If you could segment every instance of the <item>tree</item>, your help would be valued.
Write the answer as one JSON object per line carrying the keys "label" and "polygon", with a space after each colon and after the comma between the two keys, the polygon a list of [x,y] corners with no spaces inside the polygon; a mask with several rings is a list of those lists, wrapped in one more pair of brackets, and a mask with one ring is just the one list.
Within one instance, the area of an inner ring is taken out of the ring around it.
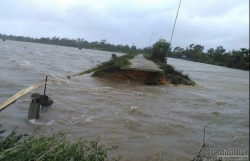
{"label": "tree", "polygon": [[215,52],[213,48],[209,48],[211,49],[207,50],[207,54],[209,58],[213,58],[214,56],[214,52]]}
{"label": "tree", "polygon": [[164,39],[159,39],[159,41],[157,41],[154,45],[153,43],[153,47],[152,51],[153,49],[152,56],[150,58],[151,60],[156,61],[163,63],[167,63],[166,62],[167,51],[170,50],[170,43],[169,43]]}
{"label": "tree", "polygon": [[218,46],[214,52],[214,56],[213,59],[218,62],[223,62],[223,53],[224,55],[226,50],[221,46]]}
{"label": "tree", "polygon": [[104,39],[101,39],[100,45],[101,44],[106,44],[108,42]]}
{"label": "tree", "polygon": [[[178,58],[181,58],[186,55],[183,53],[184,49],[180,47],[175,47],[173,51],[171,56]],[[170,56],[170,55],[169,54],[169,56]]]}

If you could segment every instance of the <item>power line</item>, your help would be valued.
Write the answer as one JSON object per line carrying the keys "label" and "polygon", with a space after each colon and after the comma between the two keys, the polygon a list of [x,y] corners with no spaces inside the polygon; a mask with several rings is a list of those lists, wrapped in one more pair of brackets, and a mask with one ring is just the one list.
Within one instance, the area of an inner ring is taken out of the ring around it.
{"label": "power line", "polygon": [[174,31],[177,19],[179,11],[180,6],[181,4],[181,0],[180,0],[179,5],[176,16],[174,25],[171,36],[170,40],[170,44],[171,44],[172,38]]}
{"label": "power line", "polygon": [[149,46],[150,48],[150,44],[152,39],[152,37],[154,33],[154,29],[149,42]]}
{"label": "power line", "polygon": [[[171,35],[170,42],[170,46],[171,44],[171,43],[174,31],[177,19],[180,7],[181,3],[181,0],[180,0],[177,12],[174,24],[173,29]],[[169,48],[167,51],[166,57],[168,54]]]}

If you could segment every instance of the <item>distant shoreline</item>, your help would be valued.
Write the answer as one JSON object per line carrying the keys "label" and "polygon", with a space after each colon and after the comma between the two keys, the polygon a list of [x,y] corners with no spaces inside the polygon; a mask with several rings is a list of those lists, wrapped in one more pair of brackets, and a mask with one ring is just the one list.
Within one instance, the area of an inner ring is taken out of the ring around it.
{"label": "distant shoreline", "polygon": [[[239,50],[233,50],[228,52],[221,46],[219,46],[215,49],[211,48],[205,52],[203,51],[205,46],[192,44],[185,48],[177,47],[170,47],[167,57],[175,58],[178,59],[182,59],[190,61],[227,67],[230,68],[244,70],[249,70],[249,48],[242,48]],[[86,40],[78,38],[79,39],[72,39],[56,37],[49,38],[49,37],[34,38],[21,36],[6,35],[0,34],[0,38],[4,41],[8,40],[26,42],[37,43],[51,45],[57,45],[61,46],[74,47],[79,49],[79,50],[83,49],[87,49],[103,51],[116,52],[126,53],[133,52],[148,54],[150,54],[152,50],[152,47],[137,48],[134,44],[132,46],[126,45],[117,45],[108,43],[104,38],[99,43],[98,41],[90,42]]]}

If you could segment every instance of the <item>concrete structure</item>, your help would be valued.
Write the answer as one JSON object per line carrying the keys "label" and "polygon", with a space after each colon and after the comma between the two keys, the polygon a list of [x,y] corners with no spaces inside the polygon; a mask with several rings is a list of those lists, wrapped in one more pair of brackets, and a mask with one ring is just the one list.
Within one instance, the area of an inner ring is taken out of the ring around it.
{"label": "concrete structure", "polygon": [[160,73],[164,73],[164,70],[161,69],[153,62],[144,58],[142,54],[140,54],[135,57],[135,58],[130,60],[131,63],[133,63],[129,66],[122,68],[123,69],[128,69],[135,70],[144,71],[153,72]]}

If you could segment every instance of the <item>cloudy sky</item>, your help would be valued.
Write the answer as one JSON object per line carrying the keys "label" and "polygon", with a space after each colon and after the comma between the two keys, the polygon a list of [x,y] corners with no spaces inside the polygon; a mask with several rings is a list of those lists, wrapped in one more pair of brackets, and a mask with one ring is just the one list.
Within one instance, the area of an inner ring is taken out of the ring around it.
{"label": "cloudy sky", "polygon": [[[147,46],[156,42],[160,38],[164,38],[169,42],[179,2],[179,0],[0,0],[0,34],[36,37],[54,37],[52,36],[71,38],[83,38],[88,41],[99,41],[103,39],[112,44],[121,44],[130,46],[134,43],[139,48]],[[249,48],[249,0],[182,0],[178,18],[172,41],[172,47],[180,46],[184,48],[193,43],[203,45],[207,50],[211,47],[223,46],[227,51],[232,49]]]}

